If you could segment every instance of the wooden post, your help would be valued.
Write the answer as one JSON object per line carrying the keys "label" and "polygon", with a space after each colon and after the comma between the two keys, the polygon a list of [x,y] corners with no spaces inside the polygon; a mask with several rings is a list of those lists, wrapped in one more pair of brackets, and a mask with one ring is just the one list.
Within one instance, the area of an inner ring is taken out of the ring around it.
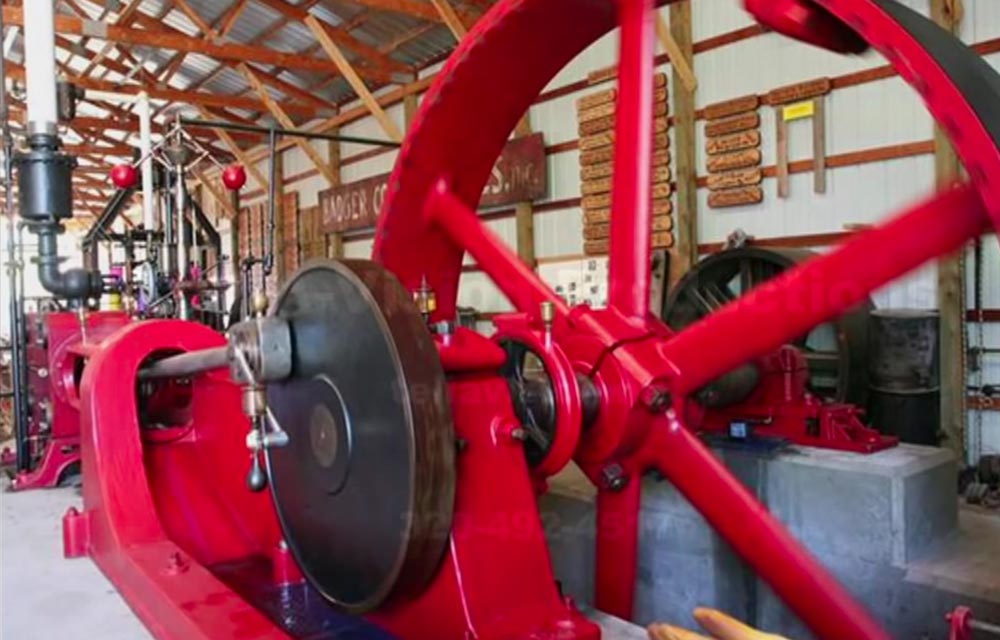
{"label": "wooden post", "polygon": [[413,94],[409,94],[403,97],[404,123],[406,129],[408,132],[415,116],[419,105],[419,101],[417,95]]}
{"label": "wooden post", "polygon": [[[516,250],[521,260],[534,271],[538,263],[535,254],[534,217],[533,205],[531,201],[515,203],[516,237]],[[532,130],[530,122],[529,112],[522,117],[515,130],[515,137],[519,137],[532,134]]]}
{"label": "wooden post", "polygon": [[[341,173],[341,153],[340,142],[336,140],[330,140],[328,150],[328,163],[336,179],[336,183],[330,185],[331,187],[340,186],[342,178]],[[334,232],[327,235],[326,255],[331,258],[338,259],[342,258],[344,254],[343,237],[342,233],[338,232]],[[336,135],[340,132],[339,126],[330,131],[331,134]]]}
{"label": "wooden post", "polygon": [[[938,261],[938,303],[940,318],[941,431],[945,439],[943,444],[955,452],[960,464],[967,462],[965,448],[966,403],[964,359],[964,250]],[[937,184],[943,186],[960,177],[961,167],[958,157],[944,133],[939,127],[935,127],[935,173]],[[931,17],[935,22],[953,33],[957,33],[959,20],[953,9],[954,0],[931,0]]]}
{"label": "wooden post", "polygon": [[[675,176],[677,196],[676,227],[676,247],[673,251],[668,280],[671,287],[698,261],[696,136],[695,119],[695,92],[686,90],[682,78],[673,64],[671,92],[673,100],[675,135]],[[693,69],[692,12],[690,0],[671,3],[669,10],[670,32],[688,66]]]}

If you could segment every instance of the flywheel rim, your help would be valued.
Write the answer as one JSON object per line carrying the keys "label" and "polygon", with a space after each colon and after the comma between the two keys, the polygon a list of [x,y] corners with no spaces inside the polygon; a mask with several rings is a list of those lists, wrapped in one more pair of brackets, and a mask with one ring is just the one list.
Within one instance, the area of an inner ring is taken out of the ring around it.
{"label": "flywheel rim", "polygon": [[[463,253],[443,233],[424,225],[420,211],[437,178],[447,178],[455,194],[474,210],[491,169],[518,120],[557,72],[589,45],[617,26],[614,1],[608,0],[501,0],[485,14],[458,46],[423,99],[392,172],[376,232],[372,258],[390,268],[411,291],[424,280],[435,290],[438,302],[437,318],[448,319],[454,314]],[[958,105],[968,113],[976,113],[956,84],[949,77],[940,78],[938,64],[919,57],[927,52],[914,36],[902,28],[889,12],[896,0],[812,0],[849,26],[877,50],[924,99],[931,114],[943,125],[954,147],[969,168],[972,181],[996,225],[1000,228],[1000,148],[983,123],[974,117],[953,118],[948,112]],[[574,29],[551,29],[559,15],[574,15]],[[533,63],[520,66],[510,59],[510,50],[518,50]],[[478,151],[474,158],[460,152],[469,146]],[[888,27],[893,30],[872,34],[871,29]]]}

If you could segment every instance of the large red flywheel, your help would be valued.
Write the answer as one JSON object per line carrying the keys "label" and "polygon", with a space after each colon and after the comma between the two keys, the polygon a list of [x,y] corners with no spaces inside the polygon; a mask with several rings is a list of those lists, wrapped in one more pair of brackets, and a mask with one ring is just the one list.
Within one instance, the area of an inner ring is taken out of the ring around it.
{"label": "large red flywheel", "polygon": [[[922,97],[962,158],[970,180],[947,188],[827,254],[803,264],[676,334],[648,313],[649,191],[654,0],[502,0],[467,34],[425,97],[391,176],[373,255],[413,291],[425,283],[437,294],[437,319],[453,318],[463,255],[468,252],[518,310],[497,324],[501,334],[529,335],[553,354],[548,362],[564,362],[599,395],[598,408],[587,425],[571,425],[572,455],[598,486],[597,607],[627,617],[631,614],[636,570],[640,474],[652,467],[663,472],[820,637],[881,639],[886,633],[710,453],[682,422],[687,395],[742,363],[769,352],[858,303],[873,290],[932,259],[952,252],[1000,220],[1000,78],[982,59],[941,28],[893,0],[747,0],[748,9],[770,28],[837,51],[857,52],[869,45],[881,52]],[[476,217],[475,209],[491,168],[516,123],[560,68],[616,25],[621,28],[608,309],[569,308]],[[594,414],[577,406],[564,406],[567,415]],[[556,464],[547,460],[542,476],[567,462],[570,454]],[[582,393],[562,395],[564,402],[581,402]]]}

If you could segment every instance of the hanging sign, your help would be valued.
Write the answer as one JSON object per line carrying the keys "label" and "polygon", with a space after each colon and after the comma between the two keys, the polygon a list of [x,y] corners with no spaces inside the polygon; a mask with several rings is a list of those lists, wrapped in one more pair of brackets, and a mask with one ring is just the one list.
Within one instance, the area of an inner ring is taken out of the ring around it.
{"label": "hanging sign", "polygon": [[[492,207],[536,200],[545,196],[547,191],[547,165],[542,133],[536,133],[509,141],[491,172],[479,203],[480,207]],[[373,227],[384,202],[390,174],[384,174],[327,189],[319,194],[319,203],[322,211],[323,231],[328,233]]]}

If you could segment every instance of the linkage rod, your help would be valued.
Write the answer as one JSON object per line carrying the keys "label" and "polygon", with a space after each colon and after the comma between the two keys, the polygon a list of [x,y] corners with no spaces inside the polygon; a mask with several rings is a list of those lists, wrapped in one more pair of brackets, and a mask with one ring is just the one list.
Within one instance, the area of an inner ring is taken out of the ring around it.
{"label": "linkage rod", "polygon": [[137,377],[141,380],[146,380],[166,378],[182,378],[229,366],[229,346],[221,346],[213,348],[188,352],[158,360],[140,369]]}
{"label": "linkage rod", "polygon": [[178,120],[183,125],[265,134],[269,134],[273,132],[280,136],[297,137],[312,139],[320,139],[352,143],[397,148],[401,146],[398,142],[362,137],[312,132],[300,129],[291,129],[276,127],[266,127],[234,123],[222,120],[209,120],[183,117]]}

